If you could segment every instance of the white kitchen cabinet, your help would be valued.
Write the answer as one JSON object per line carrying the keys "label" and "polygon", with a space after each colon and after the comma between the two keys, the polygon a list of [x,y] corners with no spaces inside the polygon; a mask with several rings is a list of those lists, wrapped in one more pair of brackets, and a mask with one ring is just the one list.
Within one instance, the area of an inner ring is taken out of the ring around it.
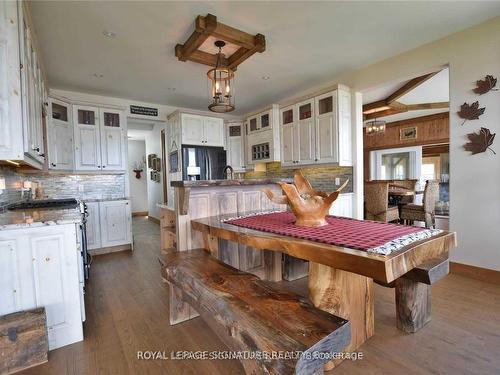
{"label": "white kitchen cabinet", "polygon": [[107,247],[127,244],[131,243],[131,213],[129,201],[125,200],[120,200],[118,201],[110,201],[100,202],[99,206],[101,235],[101,243],[102,247]]}
{"label": "white kitchen cabinet", "polygon": [[79,341],[83,340],[83,335],[79,277],[78,262],[80,255],[76,240],[76,228],[74,224],[47,226],[6,230],[0,231],[0,249],[4,255],[0,259],[0,267],[2,271],[0,275],[0,293],[2,297],[0,307],[0,314],[4,314],[41,307],[45,307],[47,319],[49,346],[51,350]]}
{"label": "white kitchen cabinet", "polygon": [[246,167],[252,167],[257,163],[266,163],[270,162],[281,161],[281,142],[280,127],[272,124],[279,124],[280,111],[278,105],[274,104],[269,109],[247,118],[245,122],[245,137],[246,159],[245,163]]}
{"label": "white kitchen cabinet", "polygon": [[297,123],[296,119],[295,106],[290,106],[292,107],[287,107],[280,110],[280,115],[282,127],[282,165],[286,166],[294,164],[295,159],[296,161],[295,149],[294,145],[296,142]]}
{"label": "white kitchen cabinet", "polygon": [[337,94],[337,107],[338,129],[338,140],[339,148],[338,163],[342,166],[352,166],[352,125],[351,116],[351,94],[348,90],[342,89],[338,89]]}
{"label": "white kitchen cabinet", "polygon": [[75,162],[76,170],[92,170],[99,171],[108,170],[119,171],[125,169],[126,153],[125,145],[126,123],[124,115],[122,111],[105,108],[79,105],[73,105],[73,112],[74,131],[75,147]]}
{"label": "white kitchen cabinet", "polygon": [[244,150],[243,127],[243,123],[227,123],[226,126],[226,138],[227,160],[227,165],[231,166],[235,172],[245,172]]}
{"label": "white kitchen cabinet", "polygon": [[181,132],[182,144],[189,145],[211,146],[218,147],[224,147],[224,127],[223,120],[219,118],[183,113],[181,115]]}
{"label": "white kitchen cabinet", "polygon": [[322,95],[315,98],[316,115],[316,155],[320,162],[329,163],[338,162],[338,138],[337,136],[338,132],[336,112],[337,92],[333,92]]}
{"label": "white kitchen cabinet", "polygon": [[87,209],[88,213],[86,226],[87,244],[89,250],[94,249],[101,248],[101,234],[100,225],[99,202],[86,202]]}
{"label": "white kitchen cabinet", "polygon": [[298,156],[296,159],[296,164],[302,165],[307,164],[311,164],[315,162],[315,137],[314,104],[313,99],[297,104],[298,110],[298,119],[296,143],[297,145],[295,146],[298,151]]}
{"label": "white kitchen cabinet", "polygon": [[124,138],[125,134],[124,129],[125,122],[124,115],[122,111],[100,108],[100,139],[101,151],[101,168],[104,170],[121,170],[125,169],[125,142]]}
{"label": "white kitchen cabinet", "polygon": [[339,195],[337,199],[333,204],[330,209],[330,215],[353,218],[353,205],[354,193],[344,193]]}
{"label": "white kitchen cabinet", "polygon": [[340,87],[333,91],[303,102],[282,109],[281,113],[282,157],[282,166],[311,165],[333,163],[337,163],[342,166],[352,166],[351,112],[350,93],[347,88]]}
{"label": "white kitchen cabinet", "polygon": [[204,132],[205,146],[209,146],[224,147],[224,127],[223,120],[219,118],[208,117],[204,117]]}
{"label": "white kitchen cabinet", "polygon": [[72,107],[70,103],[55,99],[50,99],[49,103],[48,140],[48,145],[49,169],[60,170],[72,170],[74,167],[74,143],[73,138],[74,134],[73,130],[72,111]]}
{"label": "white kitchen cabinet", "polygon": [[99,124],[99,110],[97,107],[93,107],[78,105],[74,105],[73,109],[75,149],[75,162],[76,170],[101,170],[101,165],[100,139]]}
{"label": "white kitchen cabinet", "polygon": [[11,160],[40,169],[44,166],[45,148],[43,136],[43,117],[44,111],[45,87],[36,48],[32,41],[32,32],[24,16],[24,2],[9,1],[0,3],[0,109],[0,160]]}

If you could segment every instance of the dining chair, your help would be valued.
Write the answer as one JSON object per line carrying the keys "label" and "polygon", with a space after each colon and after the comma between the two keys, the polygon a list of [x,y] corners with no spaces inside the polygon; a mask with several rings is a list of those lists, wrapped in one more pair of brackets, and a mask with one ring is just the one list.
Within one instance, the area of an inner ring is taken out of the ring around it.
{"label": "dining chair", "polygon": [[395,221],[399,220],[399,212],[397,206],[389,206],[388,203],[389,183],[386,181],[371,181],[369,182],[365,182],[365,219],[369,220],[387,222]]}
{"label": "dining chair", "polygon": [[[410,190],[414,192],[416,191],[416,187],[418,180],[419,179],[405,179],[403,180],[394,180],[392,184],[396,186],[396,185]],[[415,195],[411,195],[413,196],[404,196],[400,198],[399,203],[406,204],[410,203],[414,203]]]}
{"label": "dining chair", "polygon": [[411,203],[404,205],[401,209],[401,218],[403,222],[412,224],[415,221],[421,221],[425,222],[425,227],[428,228],[435,227],[435,205],[439,198],[439,180],[427,180],[425,186],[423,200],[423,204],[419,205]]}

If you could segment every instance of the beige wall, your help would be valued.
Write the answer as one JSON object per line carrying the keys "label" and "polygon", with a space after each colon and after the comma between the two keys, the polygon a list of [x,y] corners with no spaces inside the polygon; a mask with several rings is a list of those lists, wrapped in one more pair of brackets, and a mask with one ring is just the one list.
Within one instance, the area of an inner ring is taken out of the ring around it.
{"label": "beige wall", "polygon": [[[392,81],[399,82],[431,71],[442,66],[449,65],[450,71],[450,206],[450,229],[458,233],[458,248],[452,252],[452,260],[481,267],[500,270],[500,196],[499,192],[500,180],[500,135],[493,147],[499,155],[494,155],[490,152],[472,156],[463,150],[467,132],[478,131],[481,126],[488,127],[494,133],[500,132],[500,91],[494,91],[482,96],[473,93],[475,81],[490,73],[500,79],[500,16],[484,23],[356,71],[336,77],[334,81],[321,87],[312,88],[310,92],[325,90],[335,82],[346,84],[356,91],[363,91]],[[462,103],[477,101],[486,108],[485,114],[478,120],[467,122],[463,127],[456,113]],[[289,98],[282,103],[292,102],[294,98]]]}

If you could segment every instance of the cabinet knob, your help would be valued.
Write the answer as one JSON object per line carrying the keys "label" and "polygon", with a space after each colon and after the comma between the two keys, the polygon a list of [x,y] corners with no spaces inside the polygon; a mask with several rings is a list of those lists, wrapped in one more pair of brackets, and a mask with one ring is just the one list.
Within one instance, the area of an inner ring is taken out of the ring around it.
{"label": "cabinet knob", "polygon": [[105,168],[107,166],[102,166],[102,168]]}
{"label": "cabinet knob", "polygon": [[51,163],[52,168],[53,167],[56,167],[56,164],[55,163]]}
{"label": "cabinet knob", "polygon": [[315,159],[315,162],[319,161],[317,160],[319,159]]}
{"label": "cabinet knob", "polygon": [[46,256],[45,261],[49,262],[47,261],[50,261],[50,257],[47,257]]}

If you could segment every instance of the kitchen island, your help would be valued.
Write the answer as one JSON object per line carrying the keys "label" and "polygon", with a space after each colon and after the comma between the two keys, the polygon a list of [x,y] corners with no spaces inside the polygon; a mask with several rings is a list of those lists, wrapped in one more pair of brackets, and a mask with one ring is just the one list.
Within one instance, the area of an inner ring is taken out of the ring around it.
{"label": "kitchen island", "polygon": [[175,246],[177,250],[182,251],[204,247],[205,241],[218,241],[218,250],[217,258],[234,267],[256,275],[261,278],[272,281],[280,281],[282,277],[281,263],[282,258],[280,253],[256,250],[248,246],[224,240],[206,238],[197,231],[192,230],[191,221],[195,219],[217,215],[232,215],[237,216],[243,212],[254,211],[262,211],[285,210],[287,206],[275,204],[269,200],[261,190],[265,188],[271,189],[276,194],[282,194],[278,182],[284,179],[241,179],[237,180],[207,180],[185,181],[172,181],[171,185],[175,190],[175,211],[173,212],[163,205],[159,205],[162,212],[162,218],[169,216],[172,225],[168,225],[168,219],[161,220],[166,224],[162,224],[162,236],[175,236]]}

